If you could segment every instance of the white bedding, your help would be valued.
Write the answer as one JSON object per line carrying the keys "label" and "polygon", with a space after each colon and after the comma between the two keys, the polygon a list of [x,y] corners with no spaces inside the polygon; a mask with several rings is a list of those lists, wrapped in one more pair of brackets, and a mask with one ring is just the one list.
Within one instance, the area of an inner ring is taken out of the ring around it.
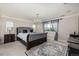
{"label": "white bedding", "polygon": [[27,35],[30,33],[18,33],[17,37],[18,36],[21,40],[22,38],[26,43],[27,41]]}

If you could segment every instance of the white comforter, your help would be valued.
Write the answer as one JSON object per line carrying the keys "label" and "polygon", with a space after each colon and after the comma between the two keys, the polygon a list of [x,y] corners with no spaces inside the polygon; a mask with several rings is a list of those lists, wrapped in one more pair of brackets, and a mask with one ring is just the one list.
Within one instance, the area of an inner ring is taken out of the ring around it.
{"label": "white comforter", "polygon": [[27,41],[27,35],[30,33],[19,33],[17,36],[21,39],[25,41],[26,43]]}

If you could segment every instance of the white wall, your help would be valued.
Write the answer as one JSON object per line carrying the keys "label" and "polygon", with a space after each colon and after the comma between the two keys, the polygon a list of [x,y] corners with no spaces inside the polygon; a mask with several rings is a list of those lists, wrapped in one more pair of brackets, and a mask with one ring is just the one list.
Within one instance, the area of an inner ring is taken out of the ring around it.
{"label": "white wall", "polygon": [[74,33],[74,32],[78,33],[78,22],[79,24],[78,19],[78,15],[74,15],[74,16],[65,17],[64,19],[59,21],[59,39],[58,40],[62,42],[65,42],[66,43],[69,38],[69,35]]}

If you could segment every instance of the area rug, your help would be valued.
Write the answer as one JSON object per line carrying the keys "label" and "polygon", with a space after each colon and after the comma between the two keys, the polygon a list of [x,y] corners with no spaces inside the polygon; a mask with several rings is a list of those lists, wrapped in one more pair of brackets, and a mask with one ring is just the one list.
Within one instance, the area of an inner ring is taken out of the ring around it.
{"label": "area rug", "polygon": [[25,55],[32,56],[66,56],[67,54],[67,46],[64,46],[58,43],[53,42],[52,44],[48,43],[44,43],[40,45],[30,49],[31,50],[29,50],[25,52],[27,54]]}

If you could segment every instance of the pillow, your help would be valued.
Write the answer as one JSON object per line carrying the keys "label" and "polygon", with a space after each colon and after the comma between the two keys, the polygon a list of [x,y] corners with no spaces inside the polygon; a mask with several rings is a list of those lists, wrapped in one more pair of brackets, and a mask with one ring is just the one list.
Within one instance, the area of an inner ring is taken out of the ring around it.
{"label": "pillow", "polygon": [[23,33],[27,33],[27,30],[23,30]]}
{"label": "pillow", "polygon": [[30,32],[33,32],[33,30],[30,30]]}

